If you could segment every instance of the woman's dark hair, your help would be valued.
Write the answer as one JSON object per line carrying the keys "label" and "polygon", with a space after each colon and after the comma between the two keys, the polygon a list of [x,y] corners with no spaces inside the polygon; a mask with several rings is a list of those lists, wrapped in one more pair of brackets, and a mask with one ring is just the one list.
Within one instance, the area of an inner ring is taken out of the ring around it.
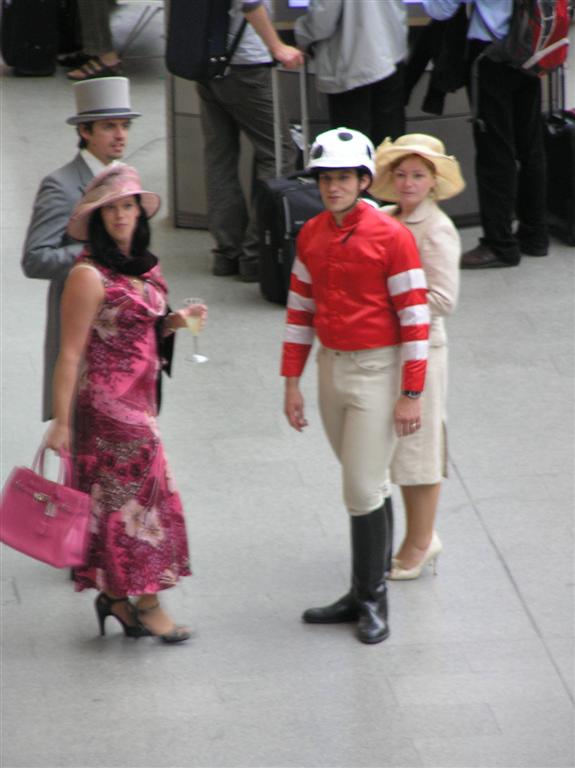
{"label": "woman's dark hair", "polygon": [[[371,182],[373,178],[373,173],[365,166],[355,167],[349,169],[351,170],[355,170],[359,179],[360,179],[364,176],[368,176]],[[308,173],[317,181],[319,180],[319,176],[321,172],[329,171],[342,170],[338,168],[325,167],[327,168],[315,168]]]}
{"label": "woman's dark hair", "polygon": [[146,213],[141,203],[140,195],[136,194],[134,197],[140,210],[140,214],[133,234],[130,255],[129,259],[121,253],[114,239],[108,234],[103,221],[100,208],[96,209],[90,217],[88,225],[88,240],[92,257],[96,261],[119,272],[126,273],[132,273],[128,265],[134,262],[138,262],[147,255],[150,242],[150,228]]}

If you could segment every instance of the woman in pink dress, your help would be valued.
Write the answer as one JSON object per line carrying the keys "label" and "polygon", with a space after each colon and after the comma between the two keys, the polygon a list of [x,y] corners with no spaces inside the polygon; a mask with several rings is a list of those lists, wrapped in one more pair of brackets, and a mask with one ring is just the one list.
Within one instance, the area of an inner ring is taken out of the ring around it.
{"label": "woman in pink dress", "polygon": [[157,593],[175,585],[181,577],[191,575],[184,517],[181,502],[172,481],[157,428],[157,386],[163,363],[161,356],[175,330],[186,325],[186,314],[206,315],[206,308],[201,305],[170,313],[167,306],[167,287],[155,257],[147,250],[150,238],[148,219],[160,208],[159,196],[141,189],[140,178],[134,169],[119,163],[93,179],[73,213],[67,230],[75,238],[89,242],[69,274],[63,294],[61,348],[54,375],[54,420],[48,431],[47,445],[56,451],[73,453],[76,486],[92,496],[92,531],[87,565],[75,571],[76,589],[94,588],[101,590],[95,605],[102,635],[108,615],[115,616],[128,636],[154,635],[171,644],[190,638],[189,628],[177,626],[160,605]]}

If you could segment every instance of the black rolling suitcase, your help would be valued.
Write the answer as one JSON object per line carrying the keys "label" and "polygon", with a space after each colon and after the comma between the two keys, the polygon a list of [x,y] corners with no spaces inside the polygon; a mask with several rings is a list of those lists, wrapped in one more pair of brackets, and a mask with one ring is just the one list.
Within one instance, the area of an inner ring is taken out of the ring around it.
{"label": "black rolling suitcase", "polygon": [[295,255],[295,244],[297,235],[305,222],[323,210],[323,206],[315,180],[294,176],[261,181],[256,200],[259,234],[260,276],[260,288],[262,294],[268,301],[285,305],[289,286],[291,271]]}
{"label": "black rolling suitcase", "polygon": [[47,76],[54,74],[56,63],[56,56],[58,52],[60,0],[2,0],[1,50],[3,59],[8,66],[13,67],[15,74],[25,76]]}
{"label": "black rolling suitcase", "polygon": [[[323,207],[317,186],[313,179],[295,174],[288,177],[281,177],[281,128],[277,74],[274,69],[272,76],[274,103],[274,131],[277,178],[259,182],[256,197],[256,213],[258,222],[260,287],[263,297],[272,303],[286,304],[292,266],[295,256],[295,243],[297,235],[305,222],[322,211]],[[309,145],[307,109],[306,73],[304,68],[299,72],[301,112],[305,164]]]}
{"label": "black rolling suitcase", "polygon": [[569,244],[575,246],[575,110],[565,110],[565,77],[563,67],[548,76],[548,108],[544,118],[544,135],[547,164],[547,215],[550,231]]}

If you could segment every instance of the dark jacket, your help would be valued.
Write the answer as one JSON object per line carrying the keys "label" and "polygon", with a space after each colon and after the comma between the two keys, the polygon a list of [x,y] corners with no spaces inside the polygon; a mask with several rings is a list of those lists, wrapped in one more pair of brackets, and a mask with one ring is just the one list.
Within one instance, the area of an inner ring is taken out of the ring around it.
{"label": "dark jacket", "polygon": [[456,91],[466,84],[468,72],[467,51],[467,38],[468,20],[465,7],[463,4],[453,17],[443,21],[433,20],[420,31],[410,52],[406,69],[405,98],[407,104],[414,88],[424,72],[429,61],[433,61],[433,69],[431,73],[428,89],[422,107],[423,111],[438,115],[443,113],[445,97],[447,93]]}

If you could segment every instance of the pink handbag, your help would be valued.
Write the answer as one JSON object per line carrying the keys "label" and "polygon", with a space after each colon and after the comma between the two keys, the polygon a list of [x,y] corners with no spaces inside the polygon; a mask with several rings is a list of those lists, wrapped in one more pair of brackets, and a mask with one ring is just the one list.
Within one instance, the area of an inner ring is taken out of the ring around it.
{"label": "pink handbag", "polygon": [[56,567],[76,567],[85,564],[89,540],[90,510],[91,504],[90,495],[68,487],[72,474],[70,456],[66,455],[60,458],[59,482],[54,482],[44,477],[44,460],[45,446],[41,446],[34,460],[32,468],[18,467],[13,469],[4,486],[0,501],[0,541],[25,554]]}

